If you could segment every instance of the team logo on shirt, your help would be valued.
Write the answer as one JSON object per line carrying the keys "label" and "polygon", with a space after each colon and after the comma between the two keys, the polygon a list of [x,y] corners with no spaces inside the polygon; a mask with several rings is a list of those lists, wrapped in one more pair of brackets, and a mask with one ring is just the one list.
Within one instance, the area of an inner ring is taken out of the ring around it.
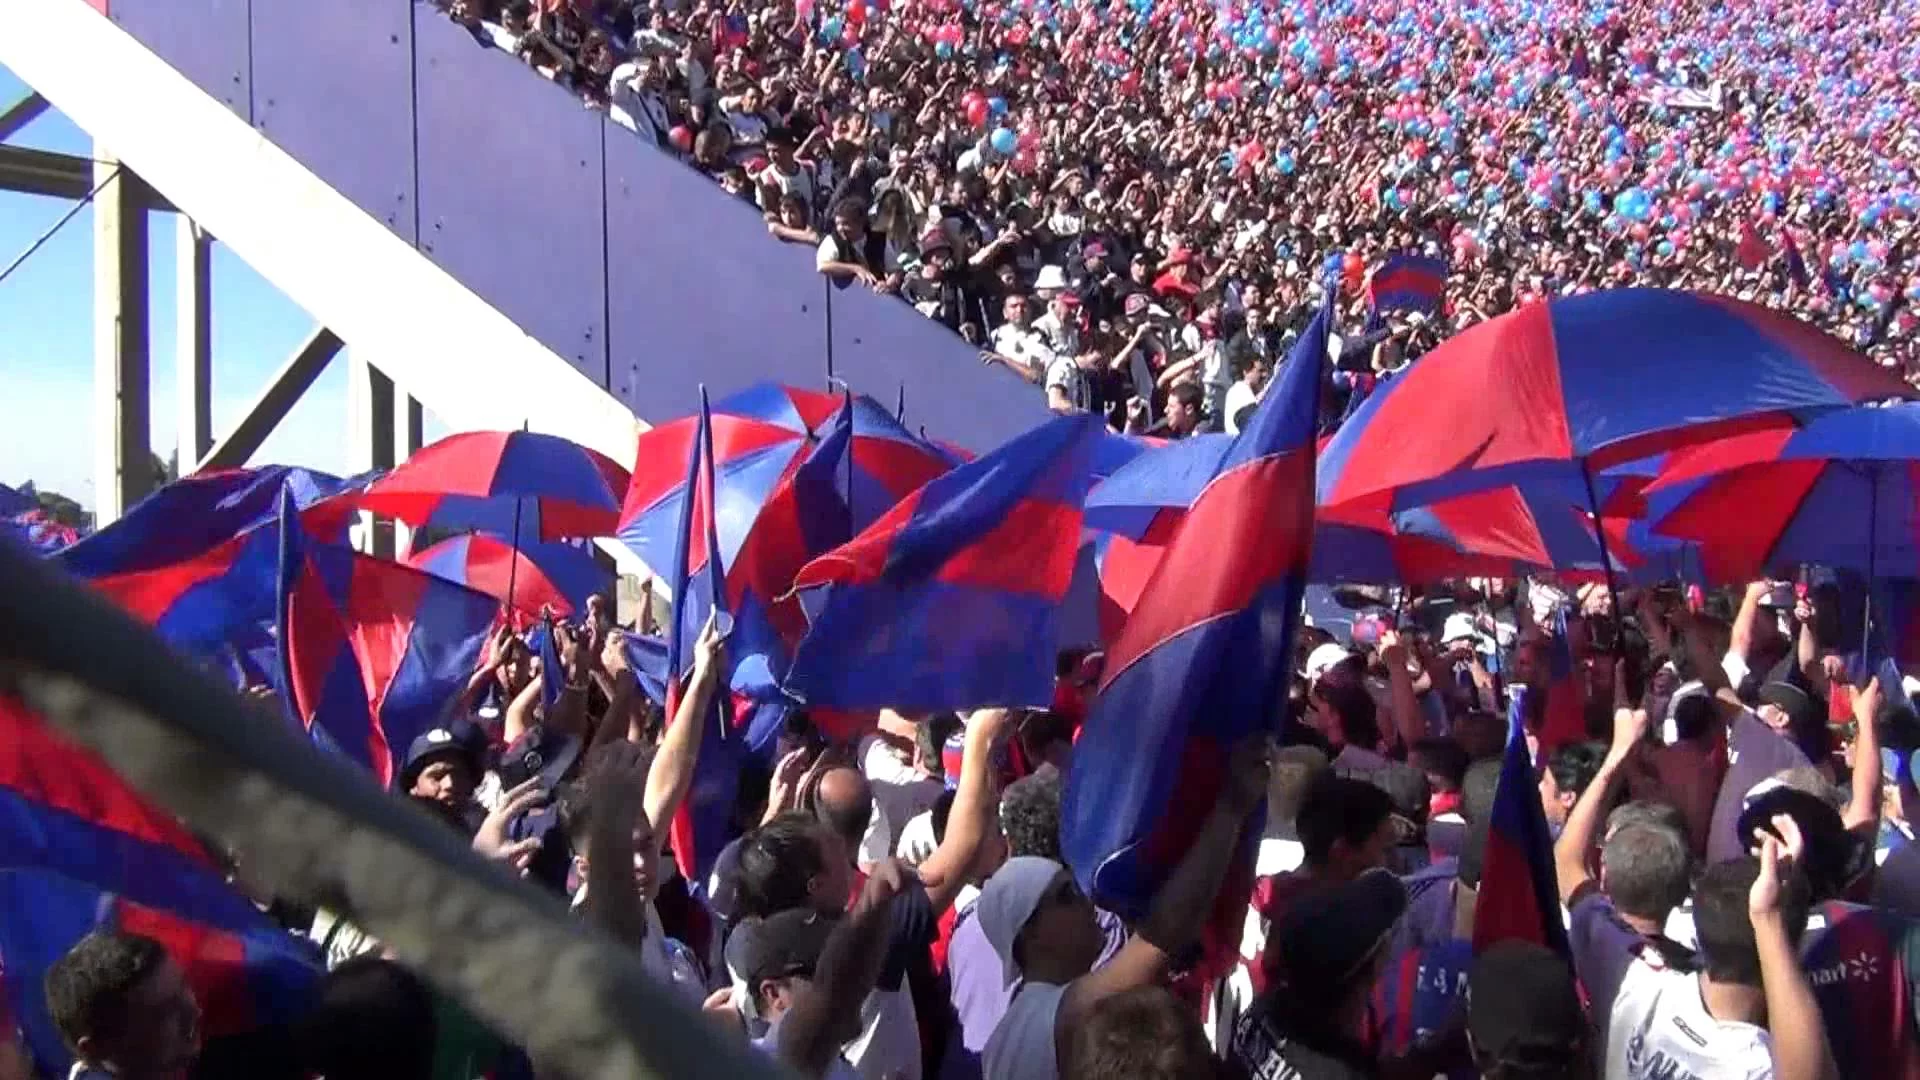
{"label": "team logo on shirt", "polygon": [[1878,978],[1880,973],[1879,957],[1863,949],[1854,955],[1842,958],[1833,964],[1808,972],[1809,981],[1815,986],[1831,986],[1847,980],[1870,981]]}

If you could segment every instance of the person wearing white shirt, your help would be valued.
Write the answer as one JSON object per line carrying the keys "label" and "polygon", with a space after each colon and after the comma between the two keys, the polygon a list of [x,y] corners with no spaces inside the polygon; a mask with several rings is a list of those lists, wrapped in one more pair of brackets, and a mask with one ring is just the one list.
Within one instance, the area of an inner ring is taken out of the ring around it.
{"label": "person wearing white shirt", "polygon": [[644,57],[618,65],[609,77],[610,102],[609,115],[615,122],[657,145],[662,145],[672,125],[671,116],[661,90],[664,84],[664,77],[655,60]]}
{"label": "person wearing white shirt", "polygon": [[1242,374],[1227,391],[1223,411],[1223,423],[1228,433],[1237,435],[1261,400],[1273,373],[1269,358],[1248,352],[1245,357]]}
{"label": "person wearing white shirt", "polygon": [[1005,321],[990,334],[991,349],[982,355],[983,362],[1003,364],[1030,382],[1041,383],[1050,371],[1056,357],[1043,335],[1031,323],[1031,302],[1026,296],[1017,294],[1006,297],[1003,307]]}
{"label": "person wearing white shirt", "polygon": [[[1605,1076],[1650,1080],[1707,1080],[1713,1078],[1812,1080],[1836,1075],[1818,1004],[1797,953],[1810,909],[1805,887],[1792,887],[1804,842],[1792,817],[1775,815],[1767,833],[1754,830],[1761,854],[1710,864],[1693,885],[1693,917],[1699,945],[1698,964],[1650,936],[1662,923],[1653,906],[1636,918],[1625,916],[1587,874],[1586,861],[1604,806],[1636,747],[1645,742],[1649,720],[1645,710],[1617,710],[1611,746],[1599,772],[1579,798],[1555,847],[1556,877],[1562,902],[1569,910],[1569,937],[1578,978],[1587,990],[1605,1039]],[[1686,872],[1685,848],[1676,831],[1667,847],[1676,880]],[[1603,873],[1614,857],[1611,840],[1602,855]]]}

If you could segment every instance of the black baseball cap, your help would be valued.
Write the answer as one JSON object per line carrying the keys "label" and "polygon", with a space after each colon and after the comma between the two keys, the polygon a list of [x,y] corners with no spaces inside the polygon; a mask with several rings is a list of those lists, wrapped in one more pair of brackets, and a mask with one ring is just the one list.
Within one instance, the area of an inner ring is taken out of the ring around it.
{"label": "black baseball cap", "polygon": [[1296,993],[1338,989],[1347,986],[1386,945],[1393,929],[1408,905],[1408,895],[1400,880],[1386,870],[1376,869],[1363,873],[1354,880],[1309,894],[1292,905],[1280,924],[1278,938],[1283,970],[1288,973]]}
{"label": "black baseball cap", "polygon": [[752,989],[764,980],[796,976],[811,977],[838,920],[808,908],[786,910],[763,918],[749,918],[735,928],[726,945],[728,967]]}

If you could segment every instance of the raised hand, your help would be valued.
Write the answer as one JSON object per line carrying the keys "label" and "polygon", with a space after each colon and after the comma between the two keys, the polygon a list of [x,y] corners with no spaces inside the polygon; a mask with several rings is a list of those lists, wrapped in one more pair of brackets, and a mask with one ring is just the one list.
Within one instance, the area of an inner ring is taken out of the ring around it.
{"label": "raised hand", "polygon": [[473,850],[487,859],[507,865],[522,875],[542,842],[538,837],[512,841],[507,838],[507,831],[513,821],[546,799],[546,793],[540,789],[540,778],[533,777],[504,792],[496,808],[486,816],[472,841]]}
{"label": "raised hand", "polygon": [[1796,870],[1804,850],[1804,839],[1794,819],[1785,813],[1771,817],[1772,833],[1764,828],[1756,828],[1753,835],[1759,847],[1760,870],[1749,893],[1749,912],[1752,917],[1778,916],[1780,910],[1781,898],[1784,884]]}
{"label": "raised hand", "polygon": [[629,673],[630,668],[625,651],[625,632],[617,627],[608,631],[606,639],[600,653],[600,664],[609,676],[617,679]]}

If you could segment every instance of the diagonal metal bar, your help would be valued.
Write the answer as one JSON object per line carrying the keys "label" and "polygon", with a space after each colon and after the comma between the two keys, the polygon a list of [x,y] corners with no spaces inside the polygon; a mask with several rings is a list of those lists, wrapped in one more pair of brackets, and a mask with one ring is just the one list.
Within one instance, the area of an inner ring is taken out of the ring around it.
{"label": "diagonal metal bar", "polygon": [[192,467],[192,471],[216,468],[236,468],[244,465],[311,386],[342,347],[342,340],[325,327],[320,327],[286,360],[232,431],[218,442]]}
{"label": "diagonal metal bar", "polygon": [[0,143],[6,142],[27,125],[48,111],[50,103],[36,91],[17,102],[0,115]]}

